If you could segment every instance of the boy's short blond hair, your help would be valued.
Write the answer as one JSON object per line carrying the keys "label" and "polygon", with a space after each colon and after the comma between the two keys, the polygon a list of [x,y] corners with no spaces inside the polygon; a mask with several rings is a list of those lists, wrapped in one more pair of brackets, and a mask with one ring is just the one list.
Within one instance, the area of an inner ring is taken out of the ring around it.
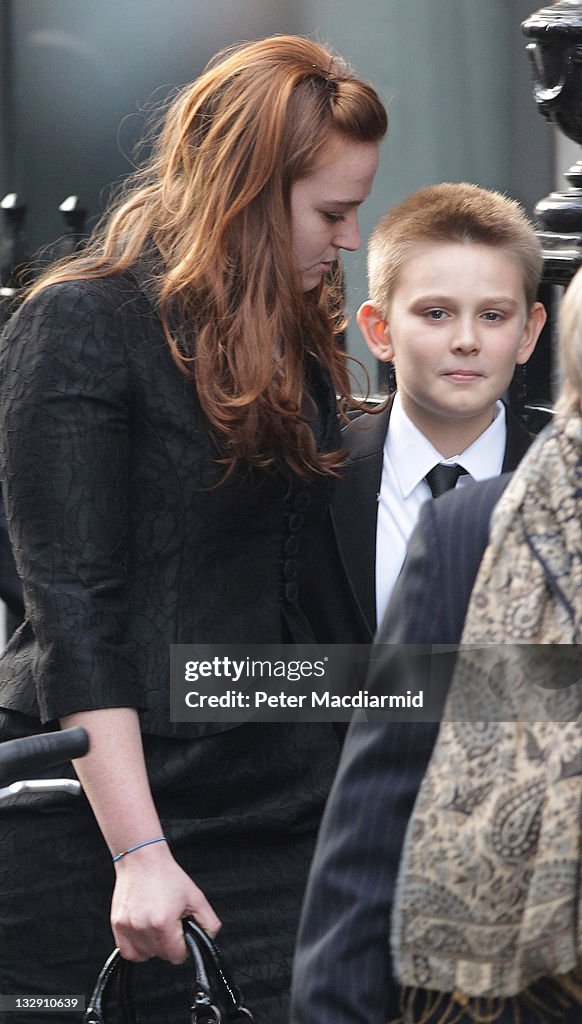
{"label": "boy's short blond hair", "polygon": [[368,247],[368,279],[371,302],[386,316],[400,274],[404,265],[421,245],[454,242],[471,242],[490,246],[515,259],[522,270],[527,309],[535,302],[543,266],[541,247],[532,224],[519,204],[498,192],[485,189],[471,183],[441,183],[417,190],[392,208],[381,218],[371,235]]}

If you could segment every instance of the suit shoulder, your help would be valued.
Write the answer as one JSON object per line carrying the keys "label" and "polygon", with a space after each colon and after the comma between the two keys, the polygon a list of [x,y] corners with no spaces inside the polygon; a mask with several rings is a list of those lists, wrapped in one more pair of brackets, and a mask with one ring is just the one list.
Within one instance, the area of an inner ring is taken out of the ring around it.
{"label": "suit shoulder", "polygon": [[118,369],[124,371],[128,364],[128,340],[139,335],[134,315],[130,312],[133,300],[139,300],[139,291],[129,283],[117,277],[93,281],[75,280],[51,284],[22,304],[5,327],[0,348],[0,374],[4,382],[17,372],[32,385],[34,381],[44,394],[51,380],[56,390],[61,385],[86,382],[91,375],[105,373],[102,385],[104,389],[112,383],[107,374]]}
{"label": "suit shoulder", "polygon": [[510,407],[506,405],[506,424],[507,432],[503,466],[503,472],[514,471],[534,440],[535,435],[531,433],[527,426],[513,411]]}
{"label": "suit shoulder", "polygon": [[466,519],[476,524],[483,522],[488,524],[492,511],[513,475],[508,472],[495,477],[480,481],[470,480],[462,487],[449,491],[440,497],[426,504],[421,511],[420,522],[430,517],[433,523],[433,528],[439,529],[445,527],[449,534],[460,528]]}
{"label": "suit shoulder", "polygon": [[390,405],[376,413],[363,412],[349,420],[342,429],[341,439],[343,447],[347,450],[350,461],[377,454],[383,450],[384,443],[389,422]]}
{"label": "suit shoulder", "polygon": [[8,321],[3,333],[8,337],[18,332],[25,323],[28,329],[42,325],[46,317],[66,328],[69,323],[84,321],[88,326],[93,318],[117,316],[131,310],[133,304],[142,297],[138,288],[129,275],[120,274],[109,277],[91,280],[87,279],[75,279],[49,284],[29,299],[25,300]]}

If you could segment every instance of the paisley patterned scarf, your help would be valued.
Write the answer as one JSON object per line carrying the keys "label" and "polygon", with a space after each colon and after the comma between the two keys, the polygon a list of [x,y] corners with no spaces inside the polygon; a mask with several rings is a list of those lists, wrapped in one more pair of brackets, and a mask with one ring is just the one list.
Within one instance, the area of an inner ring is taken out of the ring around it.
{"label": "paisley patterned scarf", "polygon": [[513,1009],[514,1021],[553,1020],[582,998],[582,654],[582,594],[582,419],[556,417],[531,447],[494,511],[490,541],[473,589],[454,676],[435,748],[409,826],[399,876],[392,937],[395,971],[403,987],[403,1021],[408,1024],[497,1020]]}

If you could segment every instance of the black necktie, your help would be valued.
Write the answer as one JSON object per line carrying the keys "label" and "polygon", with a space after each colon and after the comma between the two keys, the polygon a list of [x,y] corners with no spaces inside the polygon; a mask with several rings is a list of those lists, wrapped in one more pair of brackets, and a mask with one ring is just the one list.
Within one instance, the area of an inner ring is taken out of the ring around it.
{"label": "black necktie", "polygon": [[446,491],[455,487],[459,476],[467,474],[467,470],[457,464],[449,464],[439,463],[430,470],[426,475],[425,479],[430,488],[433,498],[438,497],[446,492]]}

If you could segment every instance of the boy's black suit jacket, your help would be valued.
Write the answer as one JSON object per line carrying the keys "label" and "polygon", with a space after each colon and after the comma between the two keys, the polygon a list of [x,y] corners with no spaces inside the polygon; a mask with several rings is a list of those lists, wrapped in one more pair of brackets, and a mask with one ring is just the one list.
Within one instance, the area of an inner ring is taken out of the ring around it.
{"label": "boy's black suit jacket", "polygon": [[[309,566],[309,578],[302,582],[302,592],[312,620],[320,623],[322,641],[333,643],[371,643],[376,630],[375,569],[376,547],[377,499],[381,482],[384,443],[388,429],[393,402],[393,396],[384,410],[376,414],[365,413],[350,422],[342,432],[342,442],[349,455],[342,477],[337,483],[331,507],[314,548],[318,564]],[[502,472],[509,472],[515,469],[531,443],[532,435],[510,409],[506,407],[507,421],[507,437]]]}

